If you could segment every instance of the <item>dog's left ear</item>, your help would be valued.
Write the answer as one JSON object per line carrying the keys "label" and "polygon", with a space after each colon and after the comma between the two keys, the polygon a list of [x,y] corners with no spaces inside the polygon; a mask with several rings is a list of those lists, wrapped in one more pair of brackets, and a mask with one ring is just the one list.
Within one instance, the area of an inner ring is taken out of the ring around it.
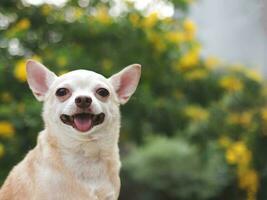
{"label": "dog's left ear", "polygon": [[129,99],[135,91],[139,82],[141,74],[141,65],[137,64],[133,64],[125,68],[121,71],[120,72],[115,74],[109,78],[109,80],[114,88],[117,94],[119,101],[120,104],[125,104]]}
{"label": "dog's left ear", "polygon": [[28,60],[26,64],[27,78],[27,79],[29,86],[37,100],[42,101],[45,99],[45,96],[51,85],[56,78],[57,76],[52,72],[45,67],[45,66],[38,62],[33,60]]}

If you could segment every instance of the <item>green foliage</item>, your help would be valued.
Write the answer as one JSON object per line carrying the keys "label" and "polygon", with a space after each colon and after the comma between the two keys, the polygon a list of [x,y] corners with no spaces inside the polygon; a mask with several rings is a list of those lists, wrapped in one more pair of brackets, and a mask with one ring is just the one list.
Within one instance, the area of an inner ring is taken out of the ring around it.
{"label": "green foliage", "polygon": [[[207,199],[215,196],[222,191],[229,181],[228,168],[221,153],[219,151],[214,145],[209,145],[209,148],[205,152],[200,152],[196,146],[188,143],[186,140],[176,138],[172,139],[162,138],[152,138],[145,146],[132,152],[125,160],[123,164],[124,168],[123,174],[125,174],[124,177],[128,177],[129,180],[123,180],[129,185],[124,190],[125,194],[122,191],[122,195],[132,192],[130,199],[196,199]],[[142,186],[138,191],[138,193],[130,190],[134,187],[134,183]]]}

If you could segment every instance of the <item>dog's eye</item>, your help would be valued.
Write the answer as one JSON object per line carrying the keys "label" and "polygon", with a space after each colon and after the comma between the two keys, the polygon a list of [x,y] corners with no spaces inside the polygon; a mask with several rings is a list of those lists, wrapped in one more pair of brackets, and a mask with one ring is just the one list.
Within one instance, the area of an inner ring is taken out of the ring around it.
{"label": "dog's eye", "polygon": [[62,97],[68,94],[69,92],[69,90],[65,88],[59,88],[56,92],[56,96],[61,97]]}
{"label": "dog's eye", "polygon": [[106,97],[109,96],[109,91],[107,89],[103,88],[100,88],[95,92],[102,97]]}

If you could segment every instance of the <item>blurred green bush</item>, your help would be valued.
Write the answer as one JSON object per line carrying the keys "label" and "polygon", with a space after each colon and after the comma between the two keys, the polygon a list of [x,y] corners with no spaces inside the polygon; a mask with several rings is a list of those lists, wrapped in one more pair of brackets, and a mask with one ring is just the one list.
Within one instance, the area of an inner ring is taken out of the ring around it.
{"label": "blurred green bush", "polygon": [[107,76],[132,63],[140,63],[143,67],[141,83],[128,105],[122,108],[123,118],[120,144],[123,164],[122,171],[122,186],[121,199],[179,199],[183,200],[222,199],[242,200],[267,199],[267,193],[264,189],[267,185],[267,161],[264,156],[267,149],[267,107],[266,103],[267,89],[260,76],[240,65],[227,66],[214,57],[201,58],[201,46],[195,37],[197,28],[191,20],[187,18],[187,11],[190,4],[190,0],[180,0],[164,1],[175,6],[176,17],[162,17],[156,13],[147,14],[135,8],[133,2],[124,0],[124,10],[116,17],[113,12],[115,1],[81,0],[68,2],[61,8],[46,4],[35,6],[29,5],[18,0],[1,0],[0,13],[0,155],[0,179],[2,183],[13,165],[21,160],[28,150],[35,146],[37,133],[44,127],[40,116],[41,104],[35,100],[26,83],[25,61],[28,57],[39,60],[59,75],[79,68],[93,70]]}

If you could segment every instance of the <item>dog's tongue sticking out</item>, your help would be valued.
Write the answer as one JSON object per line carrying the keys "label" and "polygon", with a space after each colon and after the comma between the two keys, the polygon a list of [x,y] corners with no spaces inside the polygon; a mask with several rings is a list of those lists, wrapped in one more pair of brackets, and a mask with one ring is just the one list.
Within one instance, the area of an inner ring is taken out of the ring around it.
{"label": "dog's tongue sticking out", "polygon": [[93,125],[92,120],[90,116],[91,115],[83,114],[79,114],[80,115],[76,115],[74,118],[74,122],[75,126],[79,131],[84,132],[85,132],[91,129],[92,125]]}

